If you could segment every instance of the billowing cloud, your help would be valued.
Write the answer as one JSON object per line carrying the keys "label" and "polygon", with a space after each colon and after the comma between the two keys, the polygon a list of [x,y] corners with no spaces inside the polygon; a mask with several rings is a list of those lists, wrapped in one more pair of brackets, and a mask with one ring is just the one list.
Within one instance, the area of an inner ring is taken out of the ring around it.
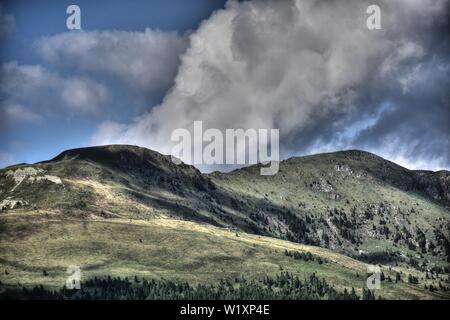
{"label": "billowing cloud", "polygon": [[61,98],[71,109],[77,110],[83,113],[91,113],[95,111],[94,108],[101,106],[106,99],[108,94],[107,89],[103,86],[88,78],[82,78],[74,77],[65,80],[63,84]]}
{"label": "billowing cloud", "polygon": [[189,48],[182,57],[174,85],[160,104],[126,126],[109,124],[100,128],[101,133],[94,136],[93,143],[111,142],[110,137],[117,137],[116,142],[139,144],[166,153],[171,152],[170,133],[177,128],[191,128],[194,120],[202,120],[205,128],[279,128],[283,156],[351,148],[362,148],[412,167],[422,166],[433,169],[450,167],[449,144],[450,130],[448,124],[450,117],[448,82],[448,0],[425,0],[375,1],[381,7],[382,30],[369,30],[366,26],[366,9],[373,1],[274,1],[262,0],[243,2],[229,1],[225,9],[215,13],[191,35]]}
{"label": "billowing cloud", "polygon": [[37,49],[41,57],[49,64],[63,70],[74,70],[82,73],[102,76],[118,81],[121,85],[131,89],[131,95],[149,95],[160,92],[165,92],[172,84],[178,68],[180,55],[186,50],[188,37],[179,35],[173,32],[164,32],[156,30],[147,29],[143,32],[109,31],[91,31],[67,32],[40,39],[37,43]]}
{"label": "billowing cloud", "polygon": [[16,62],[10,62],[2,65],[0,72],[0,106],[1,124],[4,127],[23,121],[33,122],[41,120],[43,116],[67,114],[68,113],[86,115],[94,115],[98,113],[108,100],[108,89],[101,84],[89,78],[76,76],[68,77],[64,77],[56,73],[50,71],[40,65],[20,65]]}
{"label": "billowing cloud", "polygon": [[[21,65],[16,62],[4,63],[0,70],[0,113],[3,127],[20,122],[34,122],[43,118],[61,115],[70,115],[101,116],[100,111],[117,96],[118,87],[121,94],[128,95],[124,100],[129,102],[128,108],[140,109],[134,104],[144,104],[149,99],[154,99],[155,94],[164,94],[172,84],[178,68],[180,55],[187,49],[188,35],[180,36],[175,33],[147,29],[143,32],[107,31],[91,31],[67,32],[43,38],[36,42],[35,48],[43,59],[45,64],[31,65]],[[115,107],[110,106],[110,111]]]}
{"label": "billowing cloud", "polygon": [[103,122],[98,128],[96,132],[92,138],[92,141],[98,141],[102,144],[113,144],[118,142],[121,138],[121,136],[125,130],[128,130],[126,125],[109,121],[107,122]]}

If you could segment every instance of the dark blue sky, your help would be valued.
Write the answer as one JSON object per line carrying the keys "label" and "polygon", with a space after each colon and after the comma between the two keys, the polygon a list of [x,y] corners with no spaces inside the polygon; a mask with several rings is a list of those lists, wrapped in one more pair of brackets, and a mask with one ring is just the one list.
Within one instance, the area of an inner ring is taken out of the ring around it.
{"label": "dark blue sky", "polygon": [[[55,72],[55,67],[47,64],[37,53],[36,42],[43,37],[51,36],[67,32],[66,23],[67,16],[66,9],[70,4],[80,5],[83,31],[135,31],[142,32],[147,28],[164,31],[173,31],[181,34],[197,28],[201,21],[209,17],[213,11],[224,6],[225,0],[154,0],[150,1],[142,0],[105,0],[89,1],[41,0],[33,1],[17,0],[3,2],[1,15],[13,17],[13,26],[2,36],[0,56],[2,64],[16,61],[18,65],[39,65],[51,72]],[[26,162],[31,163],[51,158],[65,149],[87,145],[98,123],[106,119],[114,121],[126,121],[135,116],[145,108],[159,103],[165,92],[153,92],[146,98],[145,105],[138,105],[116,87],[118,94],[108,101],[108,115],[84,116],[74,113],[46,116],[42,121],[30,121],[11,123],[0,122],[0,167],[13,163]],[[4,102],[6,98],[3,91],[0,95],[0,101]],[[96,76],[96,80],[103,80]],[[62,74],[68,70],[62,70]]]}

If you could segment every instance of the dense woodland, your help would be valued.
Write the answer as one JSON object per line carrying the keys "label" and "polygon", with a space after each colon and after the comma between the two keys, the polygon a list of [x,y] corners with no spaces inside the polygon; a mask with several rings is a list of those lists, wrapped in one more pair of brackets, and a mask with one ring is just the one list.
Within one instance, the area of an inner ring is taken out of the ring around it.
{"label": "dense woodland", "polygon": [[232,280],[225,280],[216,285],[200,285],[194,286],[187,283],[178,283],[167,280],[150,280],[134,278],[134,280],[108,277],[104,279],[96,278],[83,282],[80,290],[71,290],[64,288],[54,291],[47,289],[42,286],[37,286],[33,288],[7,289],[1,290],[0,299],[81,299],[85,300],[106,299],[161,300],[177,300],[181,299],[192,300],[209,300],[224,299],[235,300],[239,299],[306,300],[321,300],[325,299],[338,300],[373,300],[376,296],[369,290],[363,290],[362,297],[358,296],[353,288],[349,291],[339,292],[329,285],[324,279],[320,279],[314,274],[303,280],[287,272],[283,272],[275,277],[266,277],[260,281],[247,280],[243,277]]}

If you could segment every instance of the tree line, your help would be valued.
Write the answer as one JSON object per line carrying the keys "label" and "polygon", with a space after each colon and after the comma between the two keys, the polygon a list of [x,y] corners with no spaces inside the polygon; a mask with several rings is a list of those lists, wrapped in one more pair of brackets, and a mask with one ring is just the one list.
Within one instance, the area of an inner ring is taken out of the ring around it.
{"label": "tree line", "polygon": [[82,282],[80,290],[71,290],[64,287],[57,290],[52,290],[41,285],[30,288],[25,287],[17,288],[3,288],[0,292],[0,300],[11,299],[68,300],[66,299],[85,300],[186,300],[323,300],[345,300],[376,299],[372,292],[365,290],[362,297],[357,296],[354,287],[350,290],[338,291],[322,279],[313,274],[303,280],[289,272],[283,272],[273,277],[266,276],[261,280],[248,280],[242,277],[231,280],[223,280],[216,284],[204,284],[192,285],[186,282],[175,282],[170,280],[140,279],[136,277],[132,279],[119,277],[95,278]]}

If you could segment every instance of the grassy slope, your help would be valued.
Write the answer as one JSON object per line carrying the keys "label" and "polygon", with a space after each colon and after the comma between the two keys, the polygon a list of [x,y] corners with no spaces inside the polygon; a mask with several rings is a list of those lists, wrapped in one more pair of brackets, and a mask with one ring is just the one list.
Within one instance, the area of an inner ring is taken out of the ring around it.
{"label": "grassy slope", "polygon": [[[410,252],[404,243],[399,243],[395,249],[392,245],[395,229],[405,226],[413,233],[419,228],[424,232],[427,239],[434,241],[434,231],[438,225],[447,236],[449,231],[443,226],[450,221],[450,211],[444,205],[413,189],[411,176],[413,172],[366,152],[351,151],[325,154],[289,159],[280,163],[280,172],[274,176],[260,176],[258,166],[241,169],[227,174],[219,173],[210,174],[212,181],[229,192],[245,198],[251,197],[257,201],[267,201],[280,208],[286,208],[299,215],[319,218],[327,216],[327,210],[343,210],[348,216],[353,207],[357,207],[357,217],[361,225],[357,231],[363,243],[358,249],[374,252],[383,250],[386,243],[390,243],[389,248],[404,253]],[[373,221],[367,221],[363,213],[364,208],[370,205],[377,207],[382,202],[390,207],[391,212],[384,217],[391,232],[389,239],[373,232],[372,225],[380,226],[380,216],[375,216]],[[449,264],[442,258],[425,253],[424,257],[438,265],[444,266]],[[346,248],[342,252],[355,253],[353,244],[345,243],[338,249]],[[344,166],[352,172],[336,171],[336,165]],[[326,186],[322,192],[316,183],[321,183]]]}
{"label": "grassy slope", "polygon": [[[184,280],[194,283],[216,282],[220,279],[237,277],[243,275],[248,278],[261,278],[267,275],[276,275],[281,269],[304,277],[314,272],[339,289],[355,287],[358,293],[365,285],[366,264],[322,248],[302,245],[268,237],[233,232],[205,224],[162,218],[143,220],[115,219],[92,219],[88,220],[66,219],[57,213],[33,211],[2,214],[0,218],[0,267],[2,271],[0,281],[4,284],[14,285],[18,283],[29,285],[41,284],[57,287],[64,285],[66,277],[65,270],[70,265],[79,265],[82,269],[82,275],[84,279],[95,276],[118,276],[158,278]],[[382,289],[376,292],[386,298],[414,299],[447,298],[440,292],[431,293],[423,288],[423,284],[419,285],[411,285],[404,282],[407,276],[403,276],[403,280],[398,284],[383,282]],[[290,250],[309,251],[327,260],[324,264],[308,261],[295,260],[284,255],[285,249]],[[384,268],[384,272],[393,276],[392,272]],[[43,270],[48,272],[49,276],[43,276]],[[7,270],[9,274],[4,274],[3,269]]]}

